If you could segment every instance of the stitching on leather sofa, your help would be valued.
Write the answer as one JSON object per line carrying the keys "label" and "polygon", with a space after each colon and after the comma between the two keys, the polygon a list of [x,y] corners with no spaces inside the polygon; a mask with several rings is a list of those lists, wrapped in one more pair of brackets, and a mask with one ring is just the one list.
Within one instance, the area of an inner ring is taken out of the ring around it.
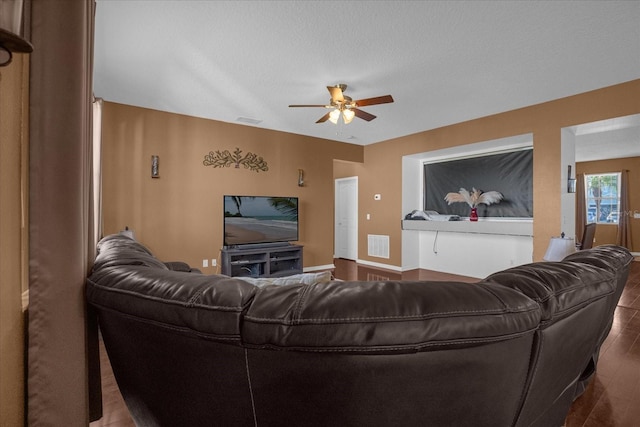
{"label": "stitching on leather sofa", "polygon": [[248,358],[248,349],[246,348],[244,349],[245,365],[247,378],[248,382],[249,390],[251,401],[252,413],[254,422],[254,426],[256,427],[258,426],[256,410],[253,390],[252,385],[249,365]]}

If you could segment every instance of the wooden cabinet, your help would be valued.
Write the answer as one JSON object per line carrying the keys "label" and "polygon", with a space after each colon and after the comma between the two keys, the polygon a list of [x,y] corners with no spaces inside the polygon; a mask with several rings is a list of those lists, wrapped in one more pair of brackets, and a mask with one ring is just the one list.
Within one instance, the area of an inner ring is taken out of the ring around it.
{"label": "wooden cabinet", "polygon": [[303,247],[299,245],[289,245],[263,247],[223,249],[221,256],[221,270],[222,274],[230,276],[261,277],[276,277],[285,276],[302,273],[303,269]]}

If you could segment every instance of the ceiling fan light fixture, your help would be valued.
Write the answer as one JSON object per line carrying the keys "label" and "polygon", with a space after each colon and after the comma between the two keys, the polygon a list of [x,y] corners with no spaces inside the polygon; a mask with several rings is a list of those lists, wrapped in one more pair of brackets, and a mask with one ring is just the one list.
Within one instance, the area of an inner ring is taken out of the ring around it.
{"label": "ceiling fan light fixture", "polygon": [[345,124],[349,124],[353,119],[355,117],[355,113],[353,110],[346,108],[343,112],[343,119]]}
{"label": "ceiling fan light fixture", "polygon": [[336,109],[334,109],[329,115],[329,122],[330,120],[333,124],[337,124],[338,121],[340,116],[340,110]]}
{"label": "ceiling fan light fixture", "polygon": [[323,123],[329,121],[337,125],[342,114],[344,124],[349,124],[356,117],[369,122],[377,117],[360,109],[361,106],[367,106],[390,103],[394,101],[391,95],[380,96],[355,100],[343,93],[347,86],[343,83],[335,86],[326,86],[331,96],[328,104],[317,105],[303,104],[293,104],[288,107],[321,107],[333,110],[323,115],[316,123]]}

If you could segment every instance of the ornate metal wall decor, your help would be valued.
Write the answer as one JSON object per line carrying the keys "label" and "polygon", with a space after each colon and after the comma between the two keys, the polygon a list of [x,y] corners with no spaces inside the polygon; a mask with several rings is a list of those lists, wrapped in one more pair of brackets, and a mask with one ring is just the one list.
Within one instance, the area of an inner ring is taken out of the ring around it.
{"label": "ornate metal wall decor", "polygon": [[264,171],[268,171],[268,166],[266,161],[261,157],[250,152],[242,156],[242,150],[236,147],[235,151],[231,153],[227,150],[220,151],[218,150],[209,152],[204,158],[203,164],[206,166],[213,166],[214,168],[223,167],[229,167],[234,164],[237,169],[242,165],[246,168],[257,172]]}

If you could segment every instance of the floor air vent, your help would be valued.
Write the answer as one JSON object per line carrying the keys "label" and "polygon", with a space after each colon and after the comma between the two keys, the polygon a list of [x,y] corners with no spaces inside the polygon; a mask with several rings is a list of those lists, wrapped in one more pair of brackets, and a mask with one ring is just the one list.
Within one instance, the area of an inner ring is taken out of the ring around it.
{"label": "floor air vent", "polygon": [[389,235],[368,235],[368,255],[374,257],[389,258]]}

